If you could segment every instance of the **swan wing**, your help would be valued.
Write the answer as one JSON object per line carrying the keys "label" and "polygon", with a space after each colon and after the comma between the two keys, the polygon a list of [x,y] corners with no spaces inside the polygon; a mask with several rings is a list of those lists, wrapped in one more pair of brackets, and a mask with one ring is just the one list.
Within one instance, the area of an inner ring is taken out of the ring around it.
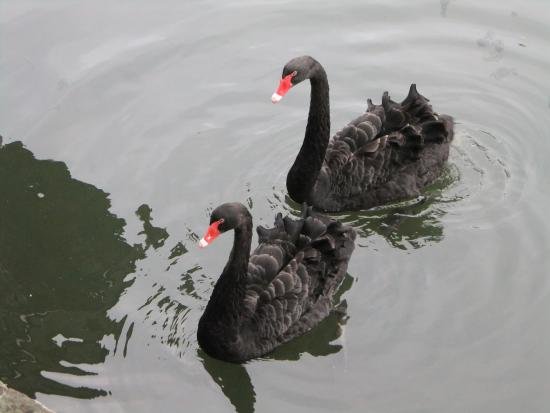
{"label": "swan wing", "polygon": [[369,98],[367,112],[354,120],[335,135],[330,142],[326,154],[324,164],[320,171],[317,184],[321,193],[327,193],[335,199],[346,199],[363,193],[367,190],[391,179],[390,171],[404,162],[417,159],[420,150],[428,143],[443,143],[452,139],[452,119],[444,116],[440,116],[433,111],[428,99],[418,93],[413,83],[406,98],[400,103],[394,102],[386,91],[383,95],[381,105],[375,105]]}
{"label": "swan wing", "polygon": [[[331,299],[335,290],[344,277],[348,261],[354,247],[355,230],[323,216],[311,215],[303,219],[302,231],[301,235],[308,238],[307,242],[261,291],[256,291],[257,295],[254,305],[254,322],[261,337],[271,337],[275,336],[291,338],[310,328],[327,315],[332,305]],[[323,232],[316,235],[320,228],[324,228]]]}

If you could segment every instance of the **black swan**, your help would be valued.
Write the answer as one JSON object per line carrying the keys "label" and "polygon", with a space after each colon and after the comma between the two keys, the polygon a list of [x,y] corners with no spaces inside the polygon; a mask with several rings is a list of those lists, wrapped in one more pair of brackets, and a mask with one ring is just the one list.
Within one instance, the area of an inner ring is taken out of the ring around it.
{"label": "black swan", "polygon": [[230,362],[241,362],[266,354],[279,345],[308,331],[328,315],[333,306],[331,298],[345,275],[349,259],[354,248],[355,230],[305,207],[301,219],[296,220],[277,214],[274,228],[268,229],[258,226],[259,245],[251,256],[252,218],[246,207],[239,203],[224,203],[212,212],[209,229],[198,245],[206,248],[219,234],[233,229],[235,234],[232,250],[228,261],[214,288],[210,299],[198,325],[197,338],[200,346],[210,356]]}
{"label": "black swan", "polygon": [[400,104],[392,101],[386,91],[383,96],[381,105],[374,105],[369,98],[367,111],[347,125],[330,140],[329,87],[326,72],[319,62],[308,56],[293,58],[285,65],[279,87],[272,97],[272,103],[278,103],[291,87],[310,78],[311,90],[309,113],[303,144],[287,176],[287,188],[291,198],[300,203],[306,202],[321,210],[331,212],[364,209],[385,203],[418,196],[423,187],[431,183],[439,176],[448,157],[450,143],[453,137],[454,122],[451,116],[435,114],[427,99],[418,93],[415,84],[411,85],[408,95]]}

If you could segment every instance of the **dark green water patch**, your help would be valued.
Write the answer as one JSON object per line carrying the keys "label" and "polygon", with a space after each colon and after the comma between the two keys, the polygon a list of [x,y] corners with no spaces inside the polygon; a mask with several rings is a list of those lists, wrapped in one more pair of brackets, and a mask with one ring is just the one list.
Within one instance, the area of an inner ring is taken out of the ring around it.
{"label": "dark green water patch", "polygon": [[89,398],[107,394],[107,390],[82,387],[72,387],[44,377],[43,371],[81,375],[93,374],[79,368],[78,364],[96,364],[104,361],[109,351],[100,343],[104,337],[111,335],[118,341],[123,323],[109,319],[106,313],[118,300],[120,295],[129,284],[123,281],[126,275],[134,271],[140,249],[127,244],[122,235],[126,222],[109,212],[110,204],[108,194],[91,185],[72,178],[65,163],[49,160],[39,160],[18,141],[0,147],[0,303],[0,378],[10,386],[32,396],[37,392],[83,398]]}

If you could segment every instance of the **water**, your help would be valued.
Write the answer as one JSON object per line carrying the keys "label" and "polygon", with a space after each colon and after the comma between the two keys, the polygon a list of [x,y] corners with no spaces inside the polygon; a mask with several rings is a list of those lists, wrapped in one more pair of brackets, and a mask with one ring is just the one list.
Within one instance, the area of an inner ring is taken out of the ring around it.
{"label": "water", "polygon": [[[0,154],[0,379],[61,412],[239,411],[504,412],[545,412],[550,404],[550,310],[548,197],[550,138],[550,4],[546,1],[464,1],[454,0],[403,2],[170,1],[162,4],[126,2],[2,2],[0,17],[0,122],[4,145]],[[330,79],[333,128],[338,128],[364,110],[368,96],[378,101],[386,88],[395,99],[402,99],[413,81],[439,111],[456,116],[456,136],[445,175],[420,198],[366,212],[339,215],[361,233],[341,292],[349,307],[345,320],[333,315],[311,333],[278,349],[273,355],[241,366],[215,361],[199,351],[195,337],[197,322],[229,252],[232,237],[224,236],[206,251],[196,249],[197,238],[206,229],[210,210],[224,201],[241,201],[250,207],[256,223],[271,224],[276,211],[295,212],[297,206],[286,198],[285,177],[303,137],[309,90],[306,84],[292,90],[279,106],[269,102],[286,60],[309,53],[324,64]]]}

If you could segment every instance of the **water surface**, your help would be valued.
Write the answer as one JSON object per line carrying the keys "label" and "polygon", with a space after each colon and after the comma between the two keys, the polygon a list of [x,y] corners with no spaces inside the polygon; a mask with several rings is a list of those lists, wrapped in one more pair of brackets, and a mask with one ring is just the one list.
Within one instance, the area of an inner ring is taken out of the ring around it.
{"label": "water surface", "polygon": [[[3,137],[0,160],[0,380],[61,412],[239,411],[506,412],[545,412],[550,404],[550,349],[549,210],[550,96],[550,4],[546,1],[346,1],[229,1],[144,2],[2,1],[0,7],[0,131]],[[210,211],[223,201],[241,201],[250,207],[256,224],[270,224],[276,212],[297,213],[297,206],[286,197],[285,176],[300,145],[305,126],[309,88],[301,84],[276,107],[269,102],[285,62],[302,53],[312,55],[325,65],[330,81],[333,132],[365,109],[367,96],[378,101],[386,89],[396,101],[402,99],[413,81],[439,111],[456,116],[456,135],[445,174],[418,199],[339,217],[357,228],[360,234],[339,299],[347,301],[347,316],[330,315],[318,328],[261,359],[239,366],[213,360],[199,350],[195,336],[197,322],[229,253],[231,236],[223,237],[207,250],[198,250],[195,243],[206,227]]]}

